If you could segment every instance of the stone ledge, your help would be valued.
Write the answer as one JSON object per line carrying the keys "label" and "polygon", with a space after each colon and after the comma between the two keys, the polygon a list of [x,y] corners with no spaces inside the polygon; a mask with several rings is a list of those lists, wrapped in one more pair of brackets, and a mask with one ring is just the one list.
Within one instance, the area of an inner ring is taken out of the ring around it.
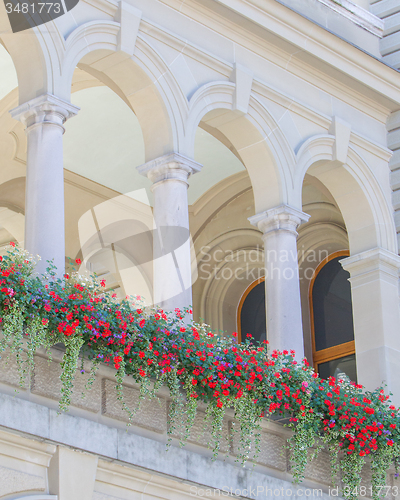
{"label": "stone ledge", "polygon": [[[243,484],[256,490],[257,487],[283,489],[291,489],[290,475],[271,469],[254,469],[253,464],[249,464],[245,467],[233,463],[233,457],[214,461],[200,453],[172,446],[167,452],[164,443],[135,434],[126,430],[121,430],[83,418],[64,414],[58,415],[56,411],[35,403],[0,393],[0,425],[48,440],[52,443],[58,443],[114,460],[175,478],[212,488],[224,488],[243,489]],[[300,488],[315,487],[315,483],[305,481]],[[328,494],[324,493],[318,498],[329,500]]]}

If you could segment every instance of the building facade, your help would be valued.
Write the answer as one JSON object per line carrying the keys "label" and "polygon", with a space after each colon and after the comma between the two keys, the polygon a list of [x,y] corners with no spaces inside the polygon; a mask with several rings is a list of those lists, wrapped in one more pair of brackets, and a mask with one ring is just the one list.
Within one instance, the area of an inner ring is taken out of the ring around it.
{"label": "building facade", "polygon": [[[400,404],[399,215],[400,201],[400,7],[395,0],[185,0],[83,0],[61,18],[14,34],[7,18],[7,3],[0,5],[0,245],[15,241],[42,257],[39,270],[44,272],[47,260],[53,260],[61,273],[70,266],[68,258],[81,260],[81,272],[96,272],[118,296],[141,295],[147,304],[160,304],[167,310],[193,305],[194,319],[209,324],[223,335],[235,331],[268,341],[273,349],[295,349],[297,358],[305,357],[327,376],[344,372],[371,391],[384,382],[393,393],[393,402]],[[308,467],[303,491],[291,485],[289,458],[284,447],[288,434],[279,422],[263,422],[262,455],[244,469],[234,463],[238,444],[227,440],[217,461],[212,462],[200,415],[186,449],[179,449],[178,439],[166,453],[168,393],[161,390],[158,402],[145,403],[128,432],[113,389],[113,369],[102,366],[91,393],[81,400],[86,375],[77,375],[76,392],[70,414],[57,416],[60,352],[55,350],[51,365],[40,351],[32,379],[15,395],[18,379],[13,361],[2,358],[0,377],[0,498],[59,499],[154,499],[226,496],[227,490],[241,498],[276,496],[328,496],[331,482],[325,453]],[[126,395],[133,406],[139,401],[136,386],[127,382]],[[226,436],[234,417],[226,415]],[[364,484],[368,484],[370,471],[365,470]]]}

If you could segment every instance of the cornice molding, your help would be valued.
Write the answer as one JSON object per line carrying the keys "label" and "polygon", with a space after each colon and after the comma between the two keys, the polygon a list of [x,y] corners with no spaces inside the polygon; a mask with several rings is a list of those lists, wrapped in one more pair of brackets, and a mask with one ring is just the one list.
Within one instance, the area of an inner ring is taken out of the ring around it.
{"label": "cornice molding", "polygon": [[[269,42],[261,39],[256,34],[246,33],[242,27],[236,35],[237,41],[243,43],[247,48],[296,76],[330,94],[385,124],[390,109],[375,101],[371,97],[364,95],[341,82],[337,81],[319,69],[301,60],[297,60],[295,56],[289,58],[288,54]],[[163,43],[219,73],[228,81],[233,69],[233,64],[223,60],[187,40],[181,38],[167,29],[147,19],[141,22],[140,34],[144,39],[148,37]],[[313,119],[318,125],[329,126],[330,117],[326,123],[318,117],[318,113],[304,105],[294,101],[290,96],[271,86],[261,81],[255,76],[253,82],[253,92],[257,93],[287,107],[301,115],[307,110],[311,111],[310,116],[314,115]],[[338,38],[338,41],[355,50],[360,51]],[[366,55],[376,64],[381,64],[376,59]],[[400,89],[400,75],[398,75],[398,85]],[[398,94],[400,105],[400,90]]]}
{"label": "cornice molding", "polygon": [[[262,7],[257,4],[258,0],[214,0],[219,4],[230,10],[264,30],[266,35],[271,34],[275,35],[294,45],[297,49],[297,54],[303,53],[326,62],[359,83],[365,85],[379,93],[382,99],[386,98],[393,102],[393,108],[400,104],[400,73],[372,55],[344,40],[275,0],[262,0]],[[229,29],[225,20],[220,14],[211,13],[211,9],[206,7],[197,0],[189,0],[185,2],[185,9],[182,9],[182,2],[160,0],[165,4],[197,22],[215,30],[215,23],[223,24]],[[253,39],[257,37],[245,28],[235,25],[235,37],[231,36],[226,37],[240,43],[241,38]],[[210,20],[211,24],[202,20],[206,17]],[[299,60],[300,65],[308,64]],[[296,55],[290,61],[296,60]]]}
{"label": "cornice molding", "polygon": [[[369,11],[348,0],[314,0],[316,1],[332,10],[360,27],[381,38],[383,34],[384,26],[384,21]],[[276,0],[280,3],[291,8],[287,5],[281,0]],[[300,16],[301,12],[299,12]]]}

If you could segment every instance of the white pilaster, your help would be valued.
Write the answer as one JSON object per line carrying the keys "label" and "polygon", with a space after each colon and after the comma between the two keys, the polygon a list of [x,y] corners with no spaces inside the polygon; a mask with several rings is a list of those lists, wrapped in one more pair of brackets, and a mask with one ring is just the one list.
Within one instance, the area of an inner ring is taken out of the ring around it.
{"label": "white pilaster", "polygon": [[265,273],[267,324],[267,336],[270,346],[270,353],[274,350],[295,350],[297,360],[304,358],[304,349],[301,310],[297,248],[297,228],[302,222],[306,222],[310,218],[307,214],[286,205],[282,205],[255,215],[248,220],[259,228],[263,235],[265,258]]}
{"label": "white pilaster", "polygon": [[94,489],[98,460],[96,455],[73,450],[58,445],[57,450],[50,463],[48,471],[48,480],[50,493],[56,496],[57,500],[88,500],[92,498]]}
{"label": "white pilaster", "polygon": [[34,255],[39,255],[41,260],[37,267],[37,271],[41,273],[45,272],[47,265],[47,260],[53,260],[60,274],[64,273],[65,261],[64,193],[63,164],[63,149],[62,136],[65,130],[63,126],[64,122],[78,112],[79,108],[50,94],[45,94],[19,106],[11,111],[11,115],[25,125],[27,137],[27,165],[25,219],[25,248]]}
{"label": "white pilaster", "polygon": [[170,153],[138,167],[138,171],[153,182],[152,190],[154,194],[154,209],[153,213],[157,237],[154,238],[154,253],[153,257],[154,267],[154,288],[153,299],[155,303],[167,311],[172,311],[176,308],[182,309],[192,304],[191,253],[191,241],[189,229],[188,200],[187,193],[189,176],[200,171],[201,167],[198,163],[177,153]]}
{"label": "white pilaster", "polygon": [[344,269],[350,273],[355,341],[358,382],[362,384],[369,390],[373,390],[385,383],[393,393],[396,404],[400,404],[400,319],[399,296],[399,280],[400,256],[381,248],[375,248],[347,258],[340,261]]}

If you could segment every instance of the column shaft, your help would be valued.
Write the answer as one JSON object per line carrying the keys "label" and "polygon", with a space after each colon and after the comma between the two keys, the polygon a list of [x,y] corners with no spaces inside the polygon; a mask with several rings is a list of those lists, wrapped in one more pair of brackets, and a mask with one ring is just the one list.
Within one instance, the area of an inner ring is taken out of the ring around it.
{"label": "column shaft", "polygon": [[172,311],[177,308],[182,309],[191,306],[192,300],[191,238],[189,228],[188,201],[187,195],[188,181],[189,176],[199,171],[201,166],[193,161],[178,154],[173,153],[154,160],[138,168],[139,172],[151,179],[153,183],[152,190],[154,194],[154,208],[153,212],[155,227],[153,264],[154,278],[153,302],[167,311]]}
{"label": "column shaft", "polygon": [[395,404],[400,404],[400,333],[399,282],[400,257],[381,248],[377,248],[341,260],[342,267],[350,273],[355,341],[358,383],[362,384],[369,390],[373,390],[380,386],[384,383],[388,385],[388,389],[393,392]]}
{"label": "column shaft", "polygon": [[274,350],[295,350],[297,360],[304,358],[304,347],[302,325],[297,248],[297,227],[303,221],[307,221],[309,216],[288,206],[283,205],[256,215],[249,219],[252,224],[258,226],[263,233],[266,278],[265,283],[266,288],[267,336],[270,346],[270,353]]}
{"label": "column shaft", "polygon": [[36,269],[40,273],[45,272],[48,260],[53,260],[59,275],[64,272],[65,262],[64,184],[63,171],[63,147],[62,136],[65,130],[63,125],[67,118],[75,114],[79,109],[51,95],[43,95],[11,111],[13,117],[23,122],[26,127],[27,141],[27,165],[25,219],[25,248],[34,255],[38,255],[42,258]]}

